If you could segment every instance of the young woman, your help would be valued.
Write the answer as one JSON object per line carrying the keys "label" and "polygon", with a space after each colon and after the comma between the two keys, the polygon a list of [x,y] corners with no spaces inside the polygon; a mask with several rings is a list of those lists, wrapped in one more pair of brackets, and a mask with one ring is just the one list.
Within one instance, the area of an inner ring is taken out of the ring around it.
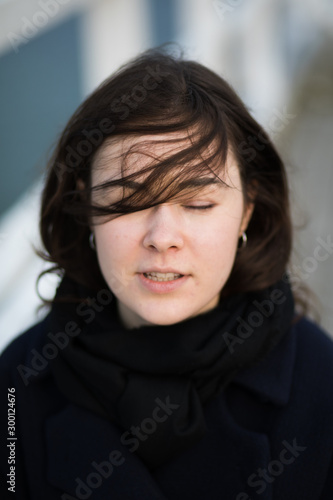
{"label": "young woman", "polygon": [[10,405],[15,407],[15,421],[5,415],[3,455],[4,492],[19,500],[88,499],[228,499],[276,499],[329,500],[333,494],[332,452],[333,448],[333,345],[329,337],[297,311],[287,271],[291,245],[291,229],[287,184],[283,165],[270,140],[228,84],[216,74],[196,62],[180,60],[157,50],[145,53],[107,79],[80,107],[67,124],[50,163],[42,199],[40,229],[47,259],[62,278],[47,318],[16,339],[7,349],[1,359],[1,383]]}

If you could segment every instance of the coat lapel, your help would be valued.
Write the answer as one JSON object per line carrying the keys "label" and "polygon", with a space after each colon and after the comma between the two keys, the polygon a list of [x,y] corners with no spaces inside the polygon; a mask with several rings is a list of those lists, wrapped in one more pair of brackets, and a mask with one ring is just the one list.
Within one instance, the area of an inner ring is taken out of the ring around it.
{"label": "coat lapel", "polygon": [[[247,483],[259,467],[266,467],[271,459],[270,443],[266,435],[247,430],[237,424],[230,413],[224,397],[215,399],[207,405],[205,415],[208,428],[207,433],[203,439],[169,463],[161,467],[155,472],[155,478],[166,496],[171,499],[191,498],[191,500],[214,499],[224,499],[243,500],[253,498],[254,489]],[[260,500],[272,500],[272,494],[271,485],[267,484],[264,491],[260,496]]]}
{"label": "coat lapel", "polygon": [[96,500],[105,500],[105,498],[134,500],[146,498],[153,500],[166,500],[143,463],[120,442],[120,431],[107,421],[89,412],[73,405],[69,404],[64,410],[48,419],[46,426],[47,457],[48,465],[47,480],[62,492],[61,500],[87,499]]}
{"label": "coat lapel", "polygon": [[293,328],[266,358],[256,365],[248,369],[242,370],[233,382],[243,387],[254,394],[256,397],[262,401],[270,402],[277,406],[283,406],[287,404],[290,398],[296,354],[296,333]]}

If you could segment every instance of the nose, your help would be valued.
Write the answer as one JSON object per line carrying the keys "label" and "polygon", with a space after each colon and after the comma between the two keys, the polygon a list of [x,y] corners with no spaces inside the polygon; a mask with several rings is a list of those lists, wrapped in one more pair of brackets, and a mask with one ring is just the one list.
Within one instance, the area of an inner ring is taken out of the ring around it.
{"label": "nose", "polygon": [[184,242],[180,216],[175,205],[160,204],[152,208],[147,221],[147,226],[143,242],[144,247],[148,249],[154,249],[160,252],[164,252],[169,249],[182,249]]}

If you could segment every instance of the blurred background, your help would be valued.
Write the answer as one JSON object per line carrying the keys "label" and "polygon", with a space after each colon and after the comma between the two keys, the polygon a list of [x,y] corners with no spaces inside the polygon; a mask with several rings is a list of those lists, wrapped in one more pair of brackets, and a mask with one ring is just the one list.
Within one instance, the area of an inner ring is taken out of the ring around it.
{"label": "blurred background", "polygon": [[[294,254],[290,270],[295,290],[301,280],[314,291],[321,325],[333,334],[333,73],[333,0],[4,0],[0,1],[0,140],[1,145],[0,252],[0,350],[15,336],[40,319],[45,313],[36,311],[40,301],[36,293],[36,278],[45,265],[34,253],[33,246],[39,247],[38,224],[38,210],[40,194],[47,158],[68,119],[79,104],[92,90],[122,64],[145,49],[172,41],[183,47],[186,57],[198,60],[226,78],[240,95],[252,113],[267,130],[284,158],[289,176],[295,233]],[[40,292],[51,298],[57,281],[48,277],[41,281]]]}

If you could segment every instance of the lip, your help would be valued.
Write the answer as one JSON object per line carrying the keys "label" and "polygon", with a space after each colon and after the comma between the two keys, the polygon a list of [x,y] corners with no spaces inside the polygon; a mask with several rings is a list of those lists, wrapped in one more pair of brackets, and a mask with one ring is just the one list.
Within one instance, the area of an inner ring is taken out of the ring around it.
{"label": "lip", "polygon": [[[190,275],[185,275],[180,278],[174,280],[166,281],[153,281],[149,279],[144,276],[143,272],[138,273],[140,283],[143,287],[151,292],[159,294],[169,293],[174,291],[178,289],[185,284],[188,279],[189,279]],[[156,272],[171,272],[181,274],[180,272],[171,270],[160,271],[154,270]],[[154,272],[152,271],[144,271],[145,273],[150,272]]]}

